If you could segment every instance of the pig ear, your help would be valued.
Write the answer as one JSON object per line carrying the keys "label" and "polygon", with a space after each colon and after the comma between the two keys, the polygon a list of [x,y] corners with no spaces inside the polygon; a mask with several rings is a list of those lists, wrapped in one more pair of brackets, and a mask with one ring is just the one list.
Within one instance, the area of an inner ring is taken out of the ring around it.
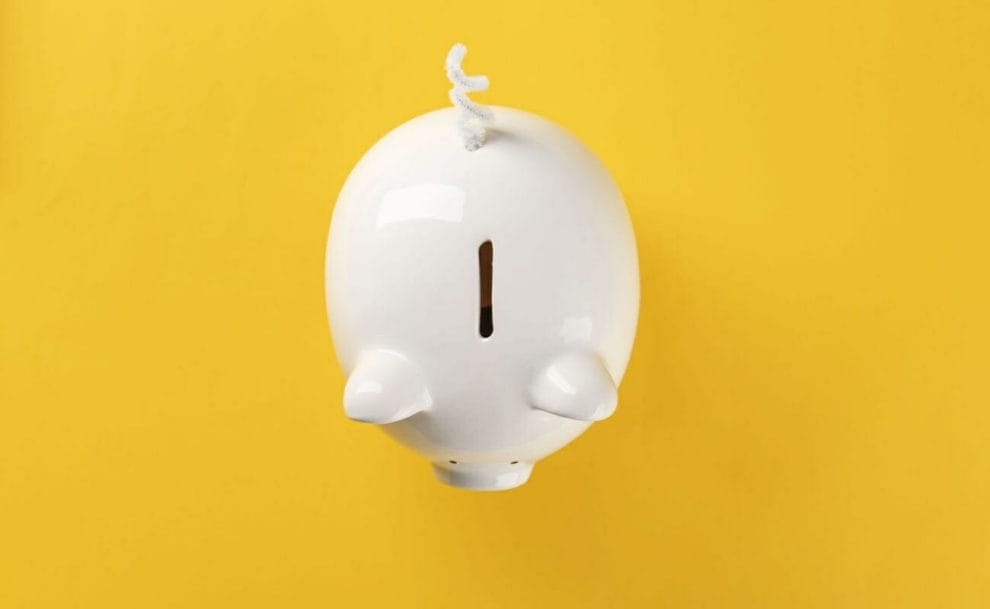
{"label": "pig ear", "polygon": [[617,391],[613,379],[599,356],[589,352],[567,352],[557,357],[546,367],[537,374],[530,389],[530,399],[534,407],[560,416],[583,421],[596,421],[609,417],[614,411],[617,404]]}
{"label": "pig ear", "polygon": [[344,409],[347,416],[358,421],[379,424],[393,423],[410,417],[429,408],[433,401],[419,369],[405,356],[395,351],[373,349],[362,352],[347,382],[344,395]]}

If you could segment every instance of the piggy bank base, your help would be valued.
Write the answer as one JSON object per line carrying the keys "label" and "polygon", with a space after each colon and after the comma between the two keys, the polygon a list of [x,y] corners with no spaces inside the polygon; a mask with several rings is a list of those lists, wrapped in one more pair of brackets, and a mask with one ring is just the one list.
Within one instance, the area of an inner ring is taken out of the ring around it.
{"label": "piggy bank base", "polygon": [[507,464],[433,464],[434,472],[438,480],[451,486],[473,490],[507,490],[522,485],[528,481],[533,467],[533,463],[525,462],[518,462]]}

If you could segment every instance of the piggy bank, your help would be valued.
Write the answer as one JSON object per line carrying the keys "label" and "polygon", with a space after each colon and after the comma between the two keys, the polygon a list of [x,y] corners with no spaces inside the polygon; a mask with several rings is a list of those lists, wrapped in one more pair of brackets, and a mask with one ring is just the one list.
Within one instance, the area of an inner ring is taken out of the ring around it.
{"label": "piggy bank", "polygon": [[342,407],[350,419],[378,425],[396,440],[429,459],[438,479],[453,486],[480,490],[509,489],[527,482],[534,463],[575,439],[594,422],[610,416],[617,406],[617,388],[626,368],[635,333],[639,296],[638,267],[634,236],[622,196],[605,168],[579,141],[549,121],[520,110],[496,107],[482,146],[470,149],[456,127],[459,112],[453,107],[419,116],[391,131],[365,154],[347,179],[334,208],[326,257],[326,293],[330,325],[337,357],[347,377]]}

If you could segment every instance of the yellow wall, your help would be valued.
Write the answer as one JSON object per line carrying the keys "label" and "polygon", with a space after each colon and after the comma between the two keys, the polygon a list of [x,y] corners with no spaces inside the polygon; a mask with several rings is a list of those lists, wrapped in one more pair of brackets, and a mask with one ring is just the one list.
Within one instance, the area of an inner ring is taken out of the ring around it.
{"label": "yellow wall", "polygon": [[[358,2],[33,0],[0,4],[0,608],[307,607],[990,607],[990,391],[988,383],[990,236],[990,6],[982,1],[671,2]],[[336,191],[361,153],[391,126],[447,102],[442,58],[455,39],[468,44],[467,72],[489,74],[494,87],[476,99],[533,110],[568,127],[604,158],[626,195],[640,244],[643,296],[639,336],[616,416],[537,467],[527,487],[503,494],[474,494],[440,486],[425,463],[374,429],[346,421],[324,313],[322,278],[324,240]]]}

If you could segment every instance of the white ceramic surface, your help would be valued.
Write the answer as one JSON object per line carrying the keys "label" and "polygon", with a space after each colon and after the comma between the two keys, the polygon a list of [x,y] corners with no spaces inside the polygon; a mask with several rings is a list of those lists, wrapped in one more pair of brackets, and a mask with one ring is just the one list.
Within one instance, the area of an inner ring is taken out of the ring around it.
{"label": "white ceramic surface", "polygon": [[[422,115],[396,128],[372,147],[354,168],[340,194],[334,211],[327,251],[326,284],[329,317],[338,359],[348,377],[343,409],[352,419],[381,425],[387,433],[433,462],[438,479],[459,487],[488,490],[511,488],[527,481],[534,462],[558,450],[615,409],[617,387],[626,368],[635,333],[640,295],[634,234],[620,193],[602,164],[582,144],[556,125],[523,111],[494,106],[495,122],[480,150],[467,151],[456,129],[456,110],[450,108]],[[485,339],[480,331],[481,300],[479,247],[488,240],[493,247],[492,334]]]}

